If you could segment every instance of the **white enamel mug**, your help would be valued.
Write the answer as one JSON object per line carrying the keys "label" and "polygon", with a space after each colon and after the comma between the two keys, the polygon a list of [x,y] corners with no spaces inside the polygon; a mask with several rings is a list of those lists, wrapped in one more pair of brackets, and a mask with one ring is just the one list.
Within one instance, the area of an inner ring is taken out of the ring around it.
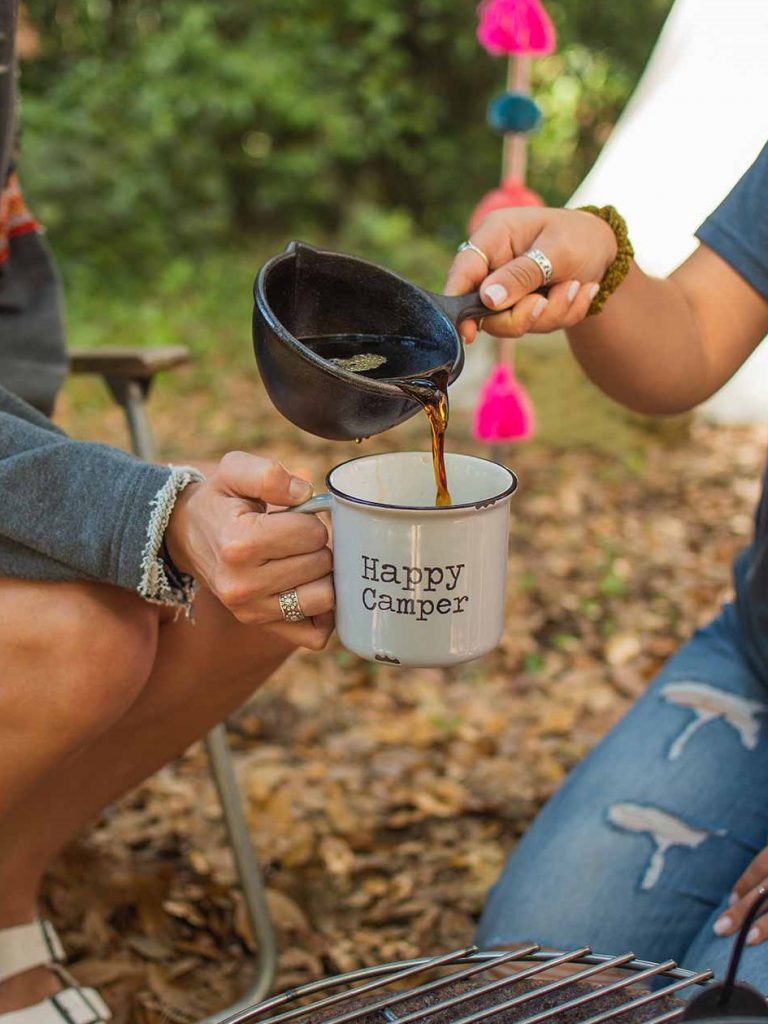
{"label": "white enamel mug", "polygon": [[337,630],[343,646],[366,659],[394,665],[440,667],[476,659],[496,647],[503,631],[510,499],[517,486],[517,478],[507,467],[477,457],[451,453],[445,456],[452,506],[436,507],[432,461],[430,453],[406,452],[364,456],[336,466],[327,476],[328,491],[290,511],[331,511],[334,542],[334,574]]}

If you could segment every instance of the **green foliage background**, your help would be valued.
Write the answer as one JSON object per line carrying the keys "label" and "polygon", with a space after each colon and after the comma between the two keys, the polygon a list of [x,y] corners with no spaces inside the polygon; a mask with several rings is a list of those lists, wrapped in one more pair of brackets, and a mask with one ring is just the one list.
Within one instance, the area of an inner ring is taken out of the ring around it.
{"label": "green foliage background", "polygon": [[[486,103],[504,84],[505,61],[490,59],[475,41],[475,0],[108,0],[30,0],[29,16],[41,35],[42,54],[23,65],[23,183],[62,261],[66,276],[119,286],[164,275],[186,286],[191,268],[217,254],[268,252],[293,236],[334,242],[398,265],[442,263],[438,270],[422,269],[421,280],[442,276],[445,252],[463,235],[466,218],[481,195],[497,183],[501,141],[485,126]],[[560,37],[557,54],[535,65],[534,93],[545,113],[544,127],[531,144],[530,183],[552,204],[564,202],[589,167],[636,82],[669,7],[670,0],[623,4],[601,0],[546,0]]]}

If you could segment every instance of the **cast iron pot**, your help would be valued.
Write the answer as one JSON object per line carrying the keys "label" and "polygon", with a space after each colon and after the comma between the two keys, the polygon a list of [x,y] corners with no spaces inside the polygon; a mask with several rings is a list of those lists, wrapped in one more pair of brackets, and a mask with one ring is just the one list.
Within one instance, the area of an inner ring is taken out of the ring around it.
{"label": "cast iron pot", "polygon": [[[422,407],[391,381],[397,378],[416,377],[437,366],[450,366],[450,381],[455,380],[463,368],[464,352],[456,325],[465,319],[488,313],[477,293],[454,298],[427,292],[392,272],[370,262],[344,254],[318,249],[300,242],[291,242],[283,253],[270,260],[261,269],[254,284],[253,342],[262,380],[274,405],[287,419],[311,434],[334,440],[362,439],[383,432],[415,414]],[[388,362],[387,379],[375,379],[340,368],[315,354],[301,338],[356,334],[403,338],[395,359]]]}

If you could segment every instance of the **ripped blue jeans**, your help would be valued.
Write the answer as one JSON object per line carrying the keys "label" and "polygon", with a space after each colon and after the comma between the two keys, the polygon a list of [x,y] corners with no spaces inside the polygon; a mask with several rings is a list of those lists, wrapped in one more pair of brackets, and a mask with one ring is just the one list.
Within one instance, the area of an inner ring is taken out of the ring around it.
{"label": "ripped blue jeans", "polygon": [[[668,663],[645,694],[591,754],[575,770],[543,810],[516,849],[489,896],[475,940],[484,948],[530,940],[563,949],[589,944],[595,952],[615,954],[632,951],[641,958],[659,961],[672,958],[688,969],[710,968],[722,978],[734,938],[716,937],[712,925],[725,910],[734,883],[768,841],[768,688],[745,658],[743,634],[733,606],[728,605],[711,624],[699,631]],[[740,976],[768,992],[768,943],[745,949]]]}

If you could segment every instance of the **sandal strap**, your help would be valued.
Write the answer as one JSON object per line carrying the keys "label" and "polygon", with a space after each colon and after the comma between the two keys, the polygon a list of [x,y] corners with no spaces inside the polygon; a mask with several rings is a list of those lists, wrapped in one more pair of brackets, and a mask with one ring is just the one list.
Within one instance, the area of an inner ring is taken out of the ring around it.
{"label": "sandal strap", "polygon": [[48,921],[37,918],[30,923],[0,930],[0,982],[36,967],[64,960],[64,951],[58,936],[52,924]]}
{"label": "sandal strap", "polygon": [[96,989],[72,986],[35,1005],[0,1015],[0,1024],[101,1024],[110,1020],[111,1013]]}

